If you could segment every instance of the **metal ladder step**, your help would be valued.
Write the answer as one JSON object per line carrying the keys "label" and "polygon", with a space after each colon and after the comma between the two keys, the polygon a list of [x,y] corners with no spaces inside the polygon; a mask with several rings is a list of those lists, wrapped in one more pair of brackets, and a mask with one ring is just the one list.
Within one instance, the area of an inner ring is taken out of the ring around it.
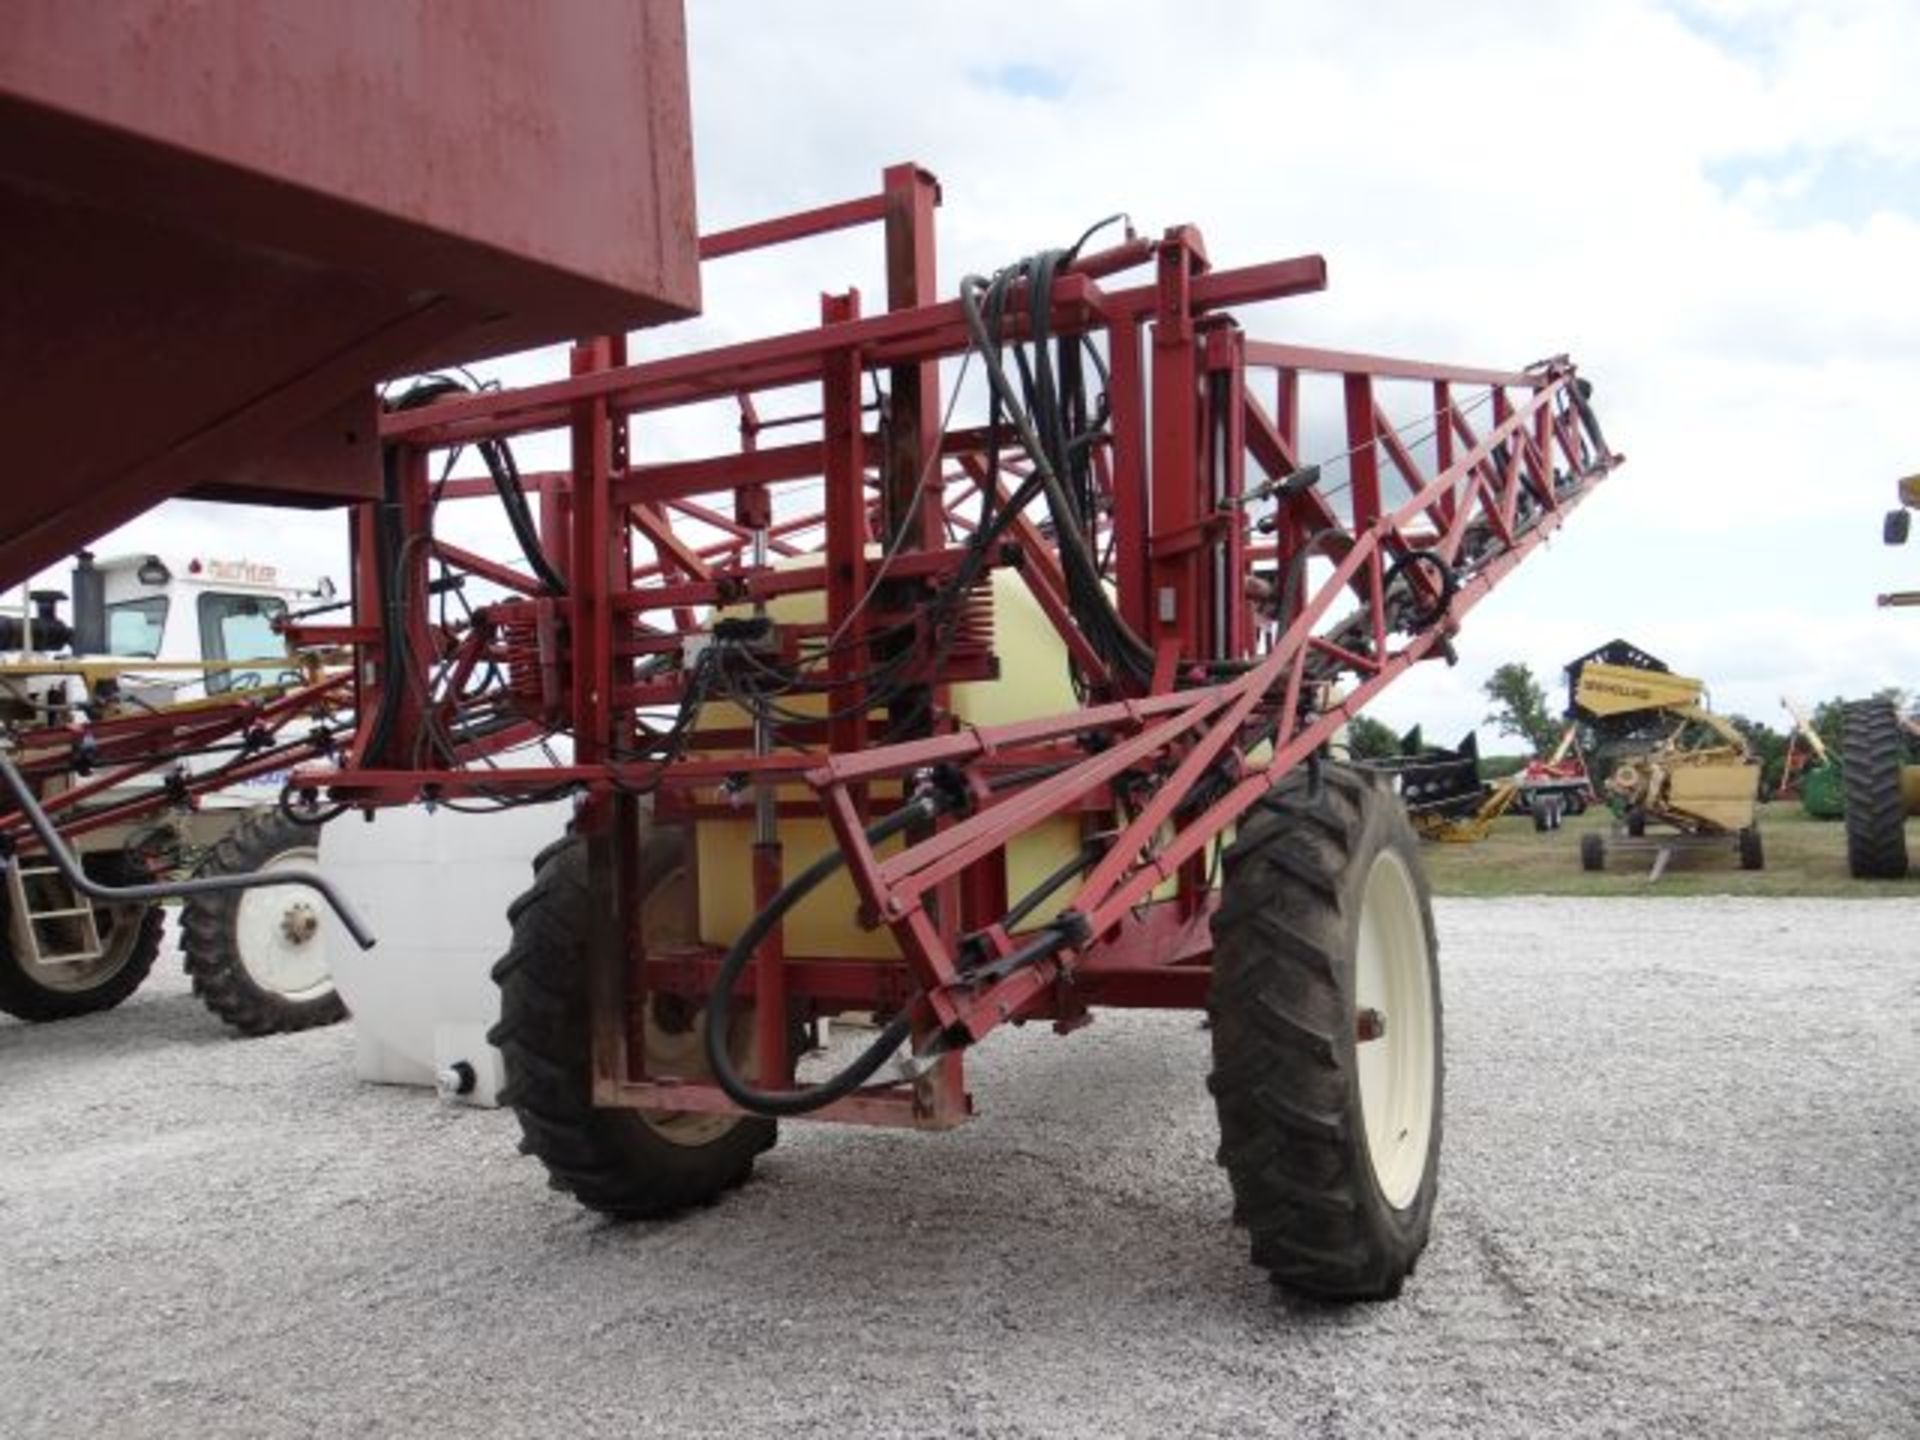
{"label": "metal ladder step", "polygon": [[[94,906],[84,902],[55,866],[23,866],[16,863],[4,867],[12,943],[19,958],[34,965],[82,963],[100,958],[106,952]],[[42,928],[63,921],[76,922],[77,934],[69,933],[63,937],[69,945],[78,940],[79,948],[49,954],[43,941],[59,942],[52,936],[42,936]],[[70,902],[35,909],[36,896],[30,893],[28,880],[41,880],[39,899]],[[50,884],[45,879],[56,877]]]}

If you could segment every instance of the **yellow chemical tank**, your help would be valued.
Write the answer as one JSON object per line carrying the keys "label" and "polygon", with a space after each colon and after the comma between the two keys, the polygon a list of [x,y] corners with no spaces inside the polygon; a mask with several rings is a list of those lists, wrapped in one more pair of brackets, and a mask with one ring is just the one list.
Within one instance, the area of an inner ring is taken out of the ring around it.
{"label": "yellow chemical tank", "polygon": [[[958,683],[951,687],[953,709],[962,721],[975,725],[995,725],[1067,713],[1077,708],[1063,644],[1021,577],[1009,569],[991,571],[992,626],[1001,673],[998,680]],[[738,819],[702,820],[695,824],[700,939],[707,945],[730,945],[756,914],[752,878],[753,815],[749,804]],[[850,875],[842,868],[794,908],[785,924],[787,954],[815,958],[894,959],[899,952],[889,930],[863,930],[857,922],[858,899]],[[1082,844],[1080,820],[1071,815],[1052,818],[1013,840],[1005,853],[1007,896],[1017,900],[1074,857]],[[779,824],[784,874],[795,876],[835,845],[826,820],[783,818]],[[781,597],[769,603],[767,611],[776,624],[818,624],[824,612],[823,596],[815,592]],[[705,708],[699,726],[704,729],[742,728],[750,722],[737,706],[715,703]],[[821,697],[799,697],[782,702],[790,709],[818,714],[826,708]],[[884,810],[897,789],[873,788],[876,811]],[[799,799],[811,793],[802,785],[781,787],[782,799]],[[1042,905],[1030,923],[1043,924],[1054,912]]]}

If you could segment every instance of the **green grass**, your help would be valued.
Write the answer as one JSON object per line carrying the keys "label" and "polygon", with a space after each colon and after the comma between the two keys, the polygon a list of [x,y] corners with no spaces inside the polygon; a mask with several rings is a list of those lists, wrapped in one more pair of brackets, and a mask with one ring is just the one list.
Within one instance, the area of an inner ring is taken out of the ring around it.
{"label": "green grass", "polygon": [[1872,898],[1920,898],[1920,817],[1907,822],[1907,844],[1917,871],[1902,882],[1853,880],[1847,870],[1843,822],[1812,820],[1793,802],[1761,806],[1759,820],[1766,862],[1761,872],[1741,871],[1730,840],[1725,850],[1676,854],[1660,881],[1648,883],[1652,856],[1610,856],[1605,871],[1591,874],[1580,867],[1579,846],[1582,833],[1610,831],[1611,817],[1603,808],[1569,820],[1556,832],[1536,833],[1528,816],[1510,816],[1498,821],[1487,839],[1476,844],[1426,843],[1422,848],[1435,895],[1486,897],[1521,895],[1655,896],[1764,896]]}

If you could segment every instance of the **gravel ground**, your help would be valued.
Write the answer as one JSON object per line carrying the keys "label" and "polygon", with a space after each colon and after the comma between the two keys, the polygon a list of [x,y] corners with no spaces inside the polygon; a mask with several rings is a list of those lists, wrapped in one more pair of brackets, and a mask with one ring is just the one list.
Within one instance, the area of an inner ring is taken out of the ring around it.
{"label": "gravel ground", "polygon": [[1449,1011],[1447,1144],[1434,1246],[1400,1302],[1339,1310],[1289,1301],[1248,1267],[1213,1153],[1203,1037],[1189,1016],[1110,1015],[1064,1042],[1044,1033],[996,1036],[975,1071],[982,1120],[947,1137],[790,1125],[744,1191],[677,1223],[615,1227],[579,1211],[514,1152],[512,1119],[353,1081],[347,1029],[249,1043],[229,1040],[169,973],[115,1013],[46,1028],[0,1020],[0,1435],[617,1434],[811,1435],[1920,1434],[1920,905],[1897,901],[1456,901],[1439,906]]}

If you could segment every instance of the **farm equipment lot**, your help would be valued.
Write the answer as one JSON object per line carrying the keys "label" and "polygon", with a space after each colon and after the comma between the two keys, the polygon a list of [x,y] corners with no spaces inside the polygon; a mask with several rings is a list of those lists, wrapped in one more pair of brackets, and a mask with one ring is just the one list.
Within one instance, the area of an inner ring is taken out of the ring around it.
{"label": "farm equipment lot", "polygon": [[[1604,872],[1584,872],[1580,862],[1580,839],[1587,834],[1610,835],[1614,819],[1604,807],[1594,807],[1550,834],[1536,833],[1529,817],[1509,815],[1496,821],[1483,841],[1469,846],[1429,845],[1422,854],[1436,896],[1487,898],[1499,896],[1811,897],[1920,900],[1920,865],[1903,881],[1855,880],[1848,872],[1847,837],[1842,823],[1811,819],[1793,802],[1775,802],[1759,807],[1759,826],[1765,849],[1765,869],[1741,870],[1732,849],[1678,857],[1658,881],[1649,883],[1649,855],[1610,855]],[[1908,852],[1920,857],[1920,818],[1906,823]]]}
{"label": "farm equipment lot", "polygon": [[234,1044],[208,1024],[173,968],[116,1011],[54,1026],[0,1026],[0,1434],[37,1435],[378,1433],[764,1435],[1913,1433],[1920,1424],[1920,1145],[1914,901],[1545,899],[1439,901],[1451,1088],[1435,1241],[1399,1304],[1321,1308],[1273,1292],[1229,1230],[1203,1035],[1190,1014],[1114,1013],[1069,1039],[1009,1030],[983,1047],[979,1123],[947,1136],[794,1125],[745,1188],[679,1221],[614,1227],[546,1189],[539,1165],[513,1156],[514,1118],[354,1082],[345,1028]]}

